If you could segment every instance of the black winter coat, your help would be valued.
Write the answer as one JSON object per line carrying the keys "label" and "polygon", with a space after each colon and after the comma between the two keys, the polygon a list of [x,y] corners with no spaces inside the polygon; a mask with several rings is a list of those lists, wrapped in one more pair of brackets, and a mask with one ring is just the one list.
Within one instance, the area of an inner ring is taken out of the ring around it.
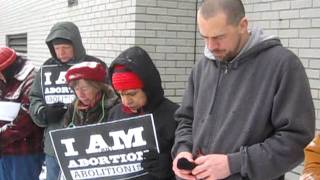
{"label": "black winter coat", "polygon": [[[126,50],[122,53],[114,60],[110,66],[109,71],[109,77],[111,80],[115,65],[124,65],[128,69],[132,71],[137,74],[144,84],[143,90],[147,97],[147,103],[142,110],[143,114],[152,113],[154,118],[154,122],[157,134],[157,138],[159,143],[160,153],[168,155],[170,158],[170,160],[166,167],[169,173],[167,177],[163,178],[155,177],[150,174],[140,177],[134,179],[145,179],[175,179],[172,170],[171,148],[172,148],[174,141],[174,135],[177,124],[173,116],[179,105],[164,97],[164,92],[161,83],[161,79],[159,73],[148,54],[142,49],[138,47],[133,47]],[[123,118],[126,118],[138,115],[141,115],[141,113],[137,114],[129,114],[123,111],[122,104],[118,104],[110,110],[108,121],[111,121]]]}

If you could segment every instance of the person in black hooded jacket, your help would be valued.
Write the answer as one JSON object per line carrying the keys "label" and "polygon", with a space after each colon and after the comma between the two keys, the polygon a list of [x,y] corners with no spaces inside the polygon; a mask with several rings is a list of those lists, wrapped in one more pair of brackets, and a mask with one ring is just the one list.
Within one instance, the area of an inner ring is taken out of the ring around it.
{"label": "person in black hooded jacket", "polygon": [[108,121],[111,121],[149,113],[153,114],[157,137],[159,144],[160,153],[151,152],[147,154],[141,164],[141,165],[149,174],[139,177],[134,178],[137,179],[175,179],[172,170],[172,160],[170,152],[174,141],[174,134],[176,127],[176,123],[173,117],[175,111],[178,107],[177,104],[164,97],[164,91],[161,84],[161,80],[159,72],[146,51],[139,47],[131,47],[120,54],[111,64],[109,70],[109,78],[111,78],[112,85],[117,93],[121,98],[121,103],[111,109],[109,114]]}

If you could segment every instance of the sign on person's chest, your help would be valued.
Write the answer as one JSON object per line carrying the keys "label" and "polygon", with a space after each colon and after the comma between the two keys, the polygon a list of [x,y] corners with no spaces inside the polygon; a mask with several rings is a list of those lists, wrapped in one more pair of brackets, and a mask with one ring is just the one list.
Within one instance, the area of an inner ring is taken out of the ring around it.
{"label": "sign on person's chest", "polygon": [[146,171],[140,166],[143,159],[143,153],[147,152],[151,149],[155,150],[159,152],[158,143],[156,139],[156,133],[153,118],[151,114],[105,123],[51,131],[50,134],[59,164],[62,171],[67,179],[103,179],[105,180],[124,179],[141,176],[146,174]]}
{"label": "sign on person's chest", "polygon": [[70,103],[74,100],[75,96],[73,91],[66,83],[65,75],[67,71],[70,66],[54,65],[44,65],[41,69],[41,84],[44,97],[46,104],[51,104],[59,102],[61,102],[65,104],[69,104]]}

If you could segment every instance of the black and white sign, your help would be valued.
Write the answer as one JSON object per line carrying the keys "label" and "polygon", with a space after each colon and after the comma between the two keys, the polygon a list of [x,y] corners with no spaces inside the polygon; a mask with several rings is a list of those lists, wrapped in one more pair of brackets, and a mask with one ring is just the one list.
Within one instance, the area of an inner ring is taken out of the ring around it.
{"label": "black and white sign", "polygon": [[42,89],[44,97],[46,104],[51,104],[59,102],[61,102],[65,104],[69,104],[74,100],[75,96],[73,91],[66,83],[66,81],[65,76],[66,72],[70,66],[64,65],[66,66],[58,65],[46,65],[41,68],[41,79]]}
{"label": "black and white sign", "polygon": [[106,180],[125,179],[144,175],[146,173],[141,166],[141,163],[143,159],[143,153],[151,149],[159,151],[154,123],[152,114],[146,115],[105,123],[51,131],[50,134],[59,164],[66,178],[75,180],[86,179],[102,179]]}

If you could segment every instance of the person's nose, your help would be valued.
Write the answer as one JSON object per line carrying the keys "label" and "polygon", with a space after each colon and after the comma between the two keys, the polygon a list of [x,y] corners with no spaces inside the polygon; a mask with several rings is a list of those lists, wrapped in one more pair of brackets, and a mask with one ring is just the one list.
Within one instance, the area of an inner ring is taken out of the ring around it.
{"label": "person's nose", "polygon": [[130,98],[126,96],[122,96],[121,99],[122,99],[122,103],[126,106],[129,106],[131,102]]}
{"label": "person's nose", "polygon": [[207,41],[207,46],[210,51],[212,51],[218,48],[218,43],[215,39],[211,38],[208,38]]}
{"label": "person's nose", "polygon": [[57,57],[59,58],[63,58],[65,53],[63,49],[58,49],[57,52]]}
{"label": "person's nose", "polygon": [[83,98],[85,95],[85,93],[81,90],[77,90],[77,93],[76,93],[79,98]]}

